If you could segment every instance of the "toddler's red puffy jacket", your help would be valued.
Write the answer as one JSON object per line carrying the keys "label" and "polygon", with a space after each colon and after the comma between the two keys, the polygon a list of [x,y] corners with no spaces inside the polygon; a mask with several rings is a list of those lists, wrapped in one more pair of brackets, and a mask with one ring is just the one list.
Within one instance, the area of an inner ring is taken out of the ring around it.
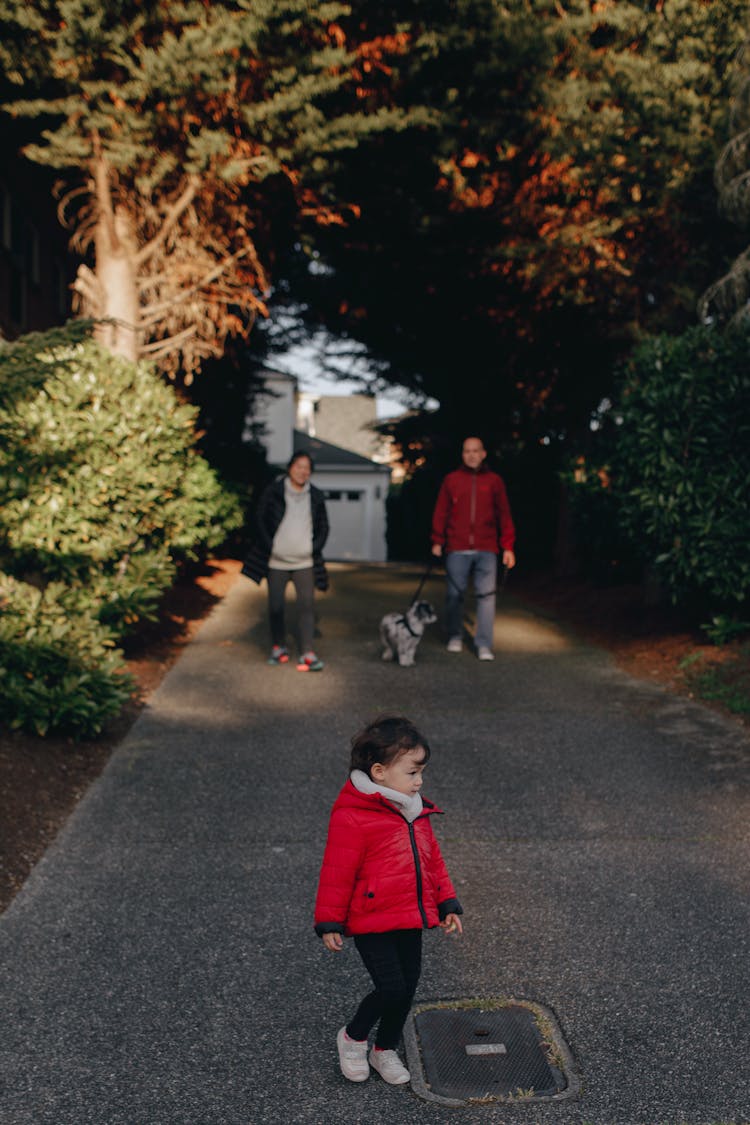
{"label": "toddler's red puffy jacket", "polygon": [[315,910],[316,933],[339,932],[348,935],[389,931],[396,929],[434,927],[450,913],[462,913],[430,822],[430,816],[441,811],[431,802],[423,800],[423,812],[410,824],[393,805],[379,793],[367,794],[359,792],[349,779],[343,787],[333,806],[321,872]]}

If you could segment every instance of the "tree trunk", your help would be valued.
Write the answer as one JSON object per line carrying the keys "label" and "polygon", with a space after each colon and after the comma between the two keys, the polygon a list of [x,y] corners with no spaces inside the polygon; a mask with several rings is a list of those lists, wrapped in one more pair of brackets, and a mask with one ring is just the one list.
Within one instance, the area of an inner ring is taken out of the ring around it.
{"label": "tree trunk", "polygon": [[141,333],[139,329],[139,292],[137,282],[136,254],[138,249],[134,226],[131,217],[122,207],[118,207],[112,216],[100,212],[95,238],[95,270],[96,286],[100,296],[98,316],[103,321],[96,329],[96,339],[110,351],[134,362],[138,361],[141,344]]}

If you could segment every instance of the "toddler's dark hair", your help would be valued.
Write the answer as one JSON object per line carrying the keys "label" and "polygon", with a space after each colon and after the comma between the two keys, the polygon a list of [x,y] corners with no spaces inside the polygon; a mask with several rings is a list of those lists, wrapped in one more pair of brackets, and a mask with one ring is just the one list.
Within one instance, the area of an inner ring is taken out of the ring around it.
{"label": "toddler's dark hair", "polygon": [[424,763],[429,760],[431,752],[428,742],[411,721],[401,716],[382,715],[369,723],[353,737],[352,742],[350,768],[361,770],[369,775],[371,767],[377,763],[388,765],[407,752],[420,747],[424,749]]}

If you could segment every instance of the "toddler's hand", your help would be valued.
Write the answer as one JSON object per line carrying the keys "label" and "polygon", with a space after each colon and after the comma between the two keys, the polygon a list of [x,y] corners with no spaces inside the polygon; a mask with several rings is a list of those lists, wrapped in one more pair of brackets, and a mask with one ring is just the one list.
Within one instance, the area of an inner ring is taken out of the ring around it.
{"label": "toddler's hand", "polygon": [[341,934],[337,932],[327,932],[322,935],[323,943],[328,950],[334,952],[341,951],[343,947],[343,938]]}
{"label": "toddler's hand", "polygon": [[440,927],[444,929],[446,933],[453,934],[457,936],[462,934],[463,930],[461,920],[459,915],[450,912],[440,924]]}

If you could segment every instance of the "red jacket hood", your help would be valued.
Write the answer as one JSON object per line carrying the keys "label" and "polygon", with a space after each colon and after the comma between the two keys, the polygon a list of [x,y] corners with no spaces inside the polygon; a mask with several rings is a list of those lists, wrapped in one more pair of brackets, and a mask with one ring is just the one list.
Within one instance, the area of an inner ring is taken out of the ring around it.
{"label": "red jacket hood", "polygon": [[[366,794],[359,791],[349,778],[342,788],[332,808],[366,809],[372,811],[379,808],[384,811],[395,812],[401,815],[397,806],[379,793]],[[442,814],[443,810],[438,807],[432,802],[423,797],[423,810],[420,816],[436,814]]]}

